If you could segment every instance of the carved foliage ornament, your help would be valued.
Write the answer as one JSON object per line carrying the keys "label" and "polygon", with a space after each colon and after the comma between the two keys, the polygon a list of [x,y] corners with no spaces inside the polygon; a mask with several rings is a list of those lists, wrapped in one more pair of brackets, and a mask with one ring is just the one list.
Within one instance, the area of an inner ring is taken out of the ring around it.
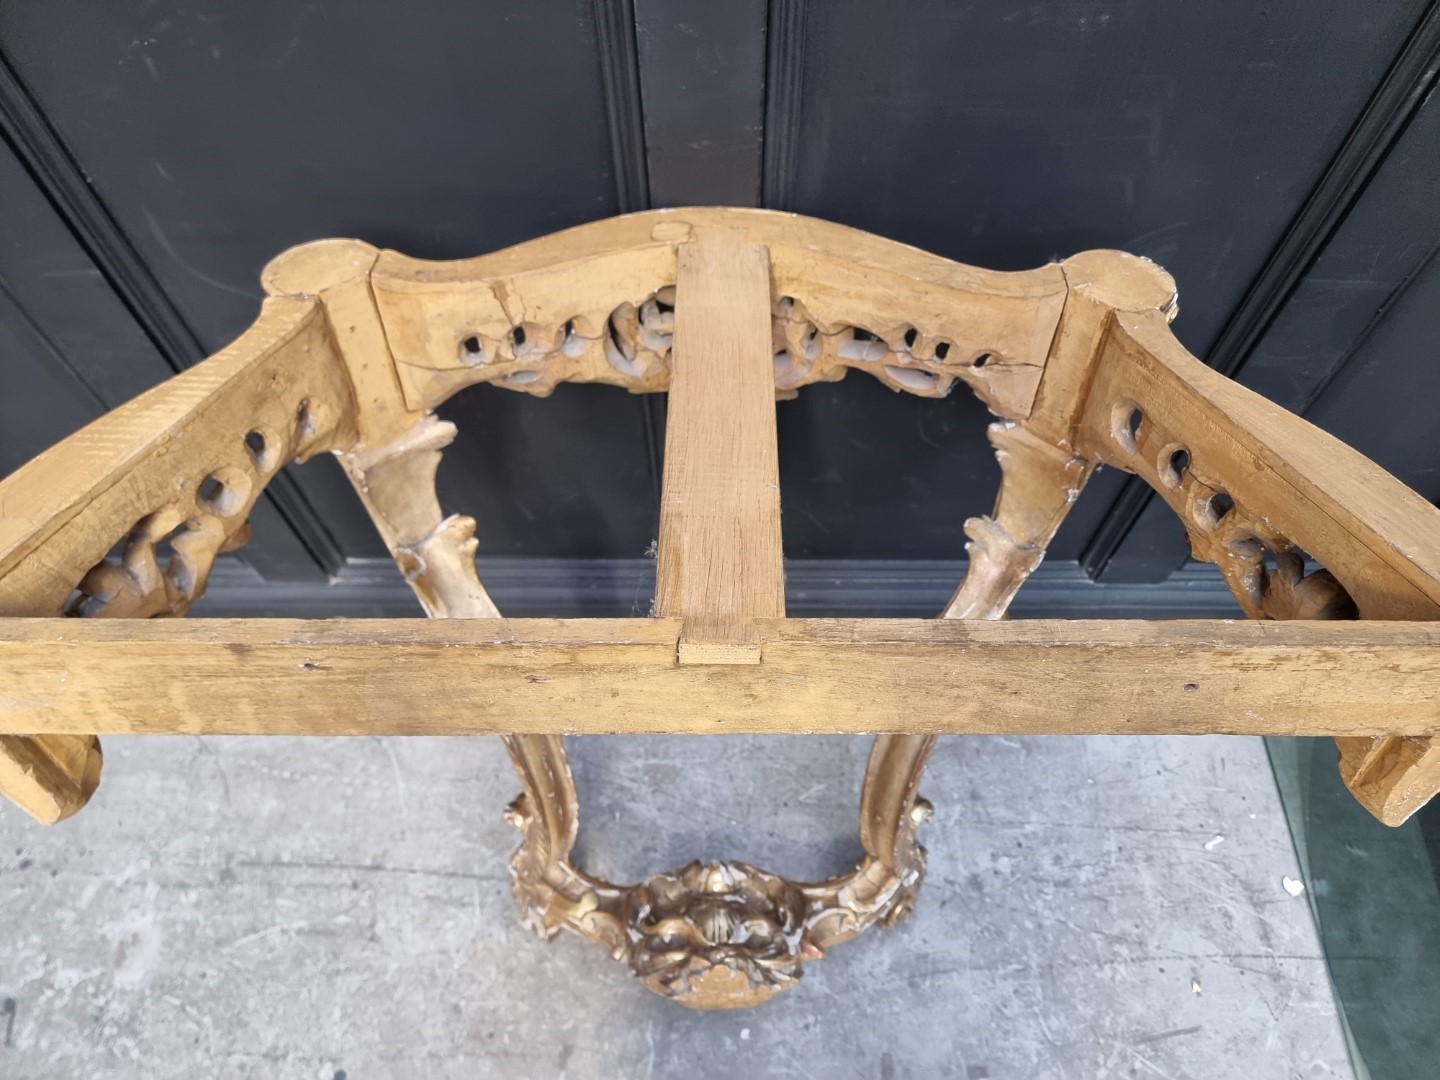
{"label": "carved foliage ornament", "polygon": [[686,1006],[705,1009],[750,1007],[799,981],[805,961],[822,957],[832,945],[854,938],[872,925],[893,926],[910,915],[924,875],[925,850],[916,840],[916,829],[932,814],[929,802],[916,798],[902,811],[895,836],[893,861],[869,855],[850,873],[816,884],[799,884],[742,862],[694,862],[631,886],[616,886],[590,875],[549,850],[546,822],[533,812],[530,791],[513,801],[506,817],[521,830],[522,840],[511,862],[512,887],[526,925],[547,940],[563,928],[598,943],[627,964],[649,989]]}
{"label": "carved foliage ornament", "polygon": [[[623,386],[635,393],[668,389],[675,291],[671,284],[634,303],[622,301],[597,328],[581,314],[549,326],[531,322],[519,323],[498,339],[479,331],[466,333],[457,341],[457,363],[470,371],[463,384],[484,383],[546,397],[563,381],[604,381]],[[1029,369],[1038,377],[1040,365],[1032,361],[1019,362],[988,349],[973,350],[905,324],[878,333],[859,325],[819,326],[798,299],[784,296],[775,302],[773,314],[774,366],[777,398],[793,398],[801,387],[823,381],[838,381],[852,368],[867,372],[894,390],[931,398],[947,397],[957,382],[964,382],[986,398],[994,374]]]}

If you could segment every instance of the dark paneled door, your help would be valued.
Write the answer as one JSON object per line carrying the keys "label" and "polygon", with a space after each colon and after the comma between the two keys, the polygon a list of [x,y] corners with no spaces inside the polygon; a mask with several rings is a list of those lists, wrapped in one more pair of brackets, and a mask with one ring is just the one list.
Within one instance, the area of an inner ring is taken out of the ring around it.
{"label": "dark paneled door", "polygon": [[[256,314],[259,267],[283,247],[323,235],[350,235],[426,257],[462,257],[649,204],[756,203],[835,219],[975,264],[1017,270],[1096,245],[1126,248],[1166,264],[1181,285],[1180,335],[1195,352],[1363,449],[1432,499],[1440,495],[1440,444],[1430,437],[1439,347],[1440,105],[1434,102],[1440,23],[1434,2],[1357,5],[1340,0],[1003,6],[908,0],[898,4],[532,0],[526,3],[154,3],[118,6],[54,1],[0,5],[0,366],[0,471],[7,471],[82,423],[225,344]],[[962,520],[988,506],[996,476],[979,405],[966,396],[928,402],[858,379],[815,387],[780,408],[787,553],[794,558],[958,559]],[[569,385],[545,401],[486,387],[448,406],[463,435],[442,470],[442,499],[479,519],[484,554],[637,557],[654,538],[664,401]],[[319,461],[271,488],[246,555],[268,578],[320,577],[381,550],[337,469]],[[1162,580],[1186,559],[1180,530],[1135,487],[1107,474],[1085,495],[1053,552],[1111,580]]]}

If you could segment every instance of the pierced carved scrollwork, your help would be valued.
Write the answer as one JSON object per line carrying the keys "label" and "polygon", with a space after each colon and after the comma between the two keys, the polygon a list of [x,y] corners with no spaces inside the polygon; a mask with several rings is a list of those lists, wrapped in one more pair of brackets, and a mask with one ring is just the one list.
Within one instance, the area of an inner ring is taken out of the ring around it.
{"label": "pierced carved scrollwork", "polygon": [[[623,301],[601,319],[579,314],[551,324],[523,320],[503,332],[464,325],[455,346],[455,362],[437,364],[447,387],[483,383],[546,397],[562,382],[608,382],[638,393],[668,390],[676,297],[674,285],[663,285],[641,301]],[[929,335],[906,323],[878,332],[850,324],[820,325],[796,298],[782,296],[773,305],[774,364],[777,398],[792,399],[803,385],[840,379],[852,368],[869,373],[894,390],[932,398],[946,397],[958,381],[970,386],[988,403],[1008,392],[1014,379],[1038,381],[1041,365],[1002,356],[998,351],[970,349],[943,337]]]}
{"label": "pierced carved scrollwork", "polygon": [[822,323],[810,314],[801,299],[784,295],[773,303],[776,390],[781,398],[792,398],[805,384],[840,380],[851,367],[869,373],[892,389],[930,398],[946,397],[958,380],[972,387],[989,404],[994,382],[1022,372],[1038,381],[1040,364],[1001,355],[997,350],[968,348],[944,337],[931,335],[908,323],[877,329],[842,323]]}
{"label": "pierced carved scrollwork", "polygon": [[1358,608],[1349,594],[1329,570],[1321,568],[1306,573],[1304,554],[1281,539],[1268,542],[1252,537],[1230,542],[1231,575],[1248,600],[1247,608],[1258,613],[1258,617],[1276,620],[1304,619],[1318,620],[1359,618]]}
{"label": "pierced carved scrollwork", "polygon": [[1271,527],[1264,517],[1237,503],[1219,480],[1211,480],[1204,462],[1194,460],[1180,433],[1165,430],[1132,401],[1122,400],[1112,408],[1110,461],[1147,481],[1174,509],[1186,529],[1194,559],[1215,564],[1247,617],[1269,619],[1359,619],[1359,608],[1341,582],[1326,568],[1306,572],[1306,557],[1291,540]]}
{"label": "pierced carved scrollwork", "polygon": [[597,381],[619,384],[635,392],[663,389],[669,382],[668,364],[673,333],[674,286],[663,286],[637,303],[622,302],[601,320],[578,314],[553,325],[522,321],[500,337],[483,329],[465,333],[456,346],[460,364],[472,371],[467,382],[484,383],[545,397],[564,381]]}
{"label": "pierced carved scrollwork", "polygon": [[141,519],[124,540],[117,555],[107,556],[83,577],[63,613],[78,617],[150,618],[161,615],[182,616],[202,594],[216,555],[242,546],[250,534],[246,524],[228,533],[221,520],[205,514],[186,521],[175,509],[166,509]]}
{"label": "pierced carved scrollwork", "polygon": [[663,370],[668,385],[668,368],[674,333],[675,287],[666,285],[638,306],[626,302],[616,308],[607,321],[604,347],[607,360],[617,371],[643,382],[659,377]]}
{"label": "pierced carved scrollwork", "polygon": [[296,410],[293,431],[282,437],[270,428],[255,428],[229,439],[230,454],[223,461],[180,481],[177,486],[187,493],[141,518],[107,556],[86,572],[65,604],[63,614],[74,617],[143,618],[184,615],[202,597],[216,557],[242,547],[250,539],[249,514],[267,482],[288,460],[303,460],[328,436],[330,426],[310,400],[302,400]]}
{"label": "pierced carved scrollwork", "polygon": [[777,391],[786,398],[808,382],[839,379],[851,366],[868,371],[896,390],[939,398],[963,380],[1001,417],[1028,416],[1065,298],[1065,275],[1057,264],[1024,273],[998,273],[965,267],[842,226],[769,212],[704,209],[664,211],[632,216],[470,260],[432,262],[379,252],[369,278],[408,410],[433,409],[458,389],[482,382],[544,396],[564,381],[610,383],[637,393],[667,390],[669,379],[669,341],[679,247],[701,235],[744,236],[769,250],[773,273]]}

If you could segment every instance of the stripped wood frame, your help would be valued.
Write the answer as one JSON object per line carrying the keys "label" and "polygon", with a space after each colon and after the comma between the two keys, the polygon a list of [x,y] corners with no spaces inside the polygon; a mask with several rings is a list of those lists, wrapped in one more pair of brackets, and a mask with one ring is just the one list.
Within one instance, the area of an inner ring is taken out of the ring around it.
{"label": "stripped wood frame", "polygon": [[[523,833],[511,874],[525,922],[547,938],[566,928],[604,944],[654,991],[705,1009],[753,1005],[798,980],[804,961],[911,908],[925,868],[916,833],[929,808],[916,790],[936,734],[969,732],[1301,733],[1335,735],[1344,782],[1379,820],[1398,825],[1440,788],[1440,512],[1347,446],[1206,368],[1174,339],[1175,284],[1159,266],[1117,251],[1093,251],[1023,274],[977,270],[831,223],[752,209],[657,211],[595,223],[473,260],[430,264],[349,240],[318,241],[284,253],[263,274],[269,297],[257,322],[228,349],[81,430],[0,484],[0,791],[41,821],[59,821],[84,805],[100,779],[99,733],[501,734],[522,782],[510,816]],[[476,521],[441,512],[433,478],[454,429],[432,413],[449,396],[478,382],[543,396],[567,380],[670,393],[653,619],[503,620],[476,573]],[[967,521],[969,570],[939,620],[786,620],[774,401],[855,368],[902,392],[938,397],[964,382],[999,419],[989,430],[1003,473],[993,514]],[[876,731],[861,797],[862,862],[847,875],[801,884],[741,862],[695,863],[626,887],[601,880],[570,861],[580,819],[564,733]],[[184,614],[202,596],[215,556],[245,542],[248,511],[278,469],[319,452],[336,453],[426,613],[437,620],[103,622]],[[1197,558],[1215,563],[1251,622],[999,622],[1098,463],[1138,474],[1180,515]]]}

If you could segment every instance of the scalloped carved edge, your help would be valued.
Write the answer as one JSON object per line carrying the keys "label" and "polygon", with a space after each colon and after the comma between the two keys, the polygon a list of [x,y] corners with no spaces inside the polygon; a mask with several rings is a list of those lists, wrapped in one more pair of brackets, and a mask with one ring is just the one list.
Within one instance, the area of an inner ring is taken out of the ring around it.
{"label": "scalloped carved edge", "polygon": [[775,310],[777,393],[786,398],[807,383],[840,379],[850,367],[867,371],[896,391],[938,398],[962,380],[998,415],[1013,419],[1028,416],[1066,295],[1065,277],[1056,264],[1016,274],[976,269],[830,222],[761,210],[703,208],[649,212],[585,225],[479,258],[430,263],[348,241],[322,241],[283,253],[265,272],[271,293],[313,290],[304,278],[321,251],[348,244],[369,249],[373,261],[367,272],[408,410],[430,410],[463,387],[485,383],[545,397],[563,382],[602,382],[638,393],[664,391],[669,383],[669,309],[673,304],[677,246],[699,236],[721,233],[767,247],[771,260]]}
{"label": "scalloped carved edge", "polygon": [[[95,421],[0,482],[0,506],[27,508],[0,516],[0,615],[146,618],[183,615],[202,594],[216,554],[239,547],[248,536],[248,515],[267,482],[285,463],[354,442],[355,407],[348,379],[320,307],[311,299],[281,298],[267,301],[255,323],[226,349]],[[0,791],[37,820],[51,824],[84,807],[98,783],[104,756],[95,735],[0,735]]]}
{"label": "scalloped carved edge", "polygon": [[[157,543],[187,522],[197,537],[184,544],[187,582],[171,581],[172,614],[183,614],[183,603],[198,597],[212,554],[241,537],[248,513],[267,482],[284,463],[350,444],[355,439],[354,404],[346,371],[331,341],[324,314],[312,299],[282,298],[267,301],[257,321],[226,349],[90,424],[0,482],[0,500],[28,511],[0,517],[0,615],[60,615],[81,579],[105,563],[118,541],[139,534],[140,543],[115,552],[118,569],[133,578],[124,591],[135,594],[164,588],[140,546]],[[96,588],[123,588],[108,571]],[[45,559],[31,557],[43,548]]]}
{"label": "scalloped carved edge", "polygon": [[[1388,619],[1433,621],[1440,617],[1440,551],[1432,541],[1440,532],[1440,511],[1349,446],[1212,370],[1186,351],[1162,320],[1151,314],[1121,311],[1109,320],[1077,443],[1087,457],[1141,476],[1166,502],[1184,524],[1194,558],[1216,564],[1247,617],[1263,619]],[[1440,791],[1440,738],[1337,738],[1341,777],[1359,802],[1384,824],[1399,826]],[[1306,571],[1306,554],[1320,568]]]}

